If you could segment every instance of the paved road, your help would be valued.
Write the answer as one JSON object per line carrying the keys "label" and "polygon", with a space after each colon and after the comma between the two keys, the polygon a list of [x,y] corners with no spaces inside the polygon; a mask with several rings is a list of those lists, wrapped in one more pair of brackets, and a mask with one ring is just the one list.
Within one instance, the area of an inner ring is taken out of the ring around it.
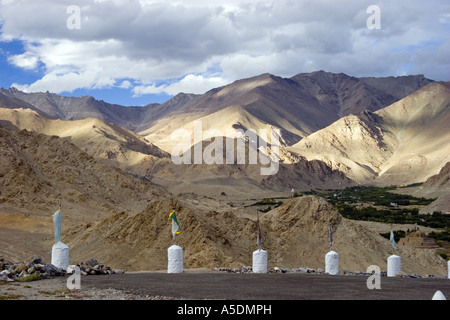
{"label": "paved road", "polygon": [[380,277],[381,289],[367,289],[368,276],[339,276],[296,273],[276,274],[238,274],[222,272],[190,273],[173,274],[148,272],[150,273],[130,273],[100,276],[86,276],[82,278],[82,286],[102,288],[113,288],[129,291],[134,294],[154,296],[163,296],[193,300],[209,299],[230,300],[431,300],[436,291],[440,290],[446,298],[450,300],[450,279],[418,278],[402,278]]}

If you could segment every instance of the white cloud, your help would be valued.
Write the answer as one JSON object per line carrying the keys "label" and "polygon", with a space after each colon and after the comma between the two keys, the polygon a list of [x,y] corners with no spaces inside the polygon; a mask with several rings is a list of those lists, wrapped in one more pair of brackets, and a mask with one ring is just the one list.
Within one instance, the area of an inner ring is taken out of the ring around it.
{"label": "white cloud", "polygon": [[[25,43],[25,52],[7,58],[10,63],[25,69],[42,68],[46,73],[35,83],[16,84],[28,90],[71,91],[77,89],[116,86],[130,89],[136,95],[163,92],[169,94],[184,92],[201,93],[234,80],[267,72],[282,76],[288,76],[320,69],[333,72],[342,72],[356,76],[382,76],[403,74],[407,65],[412,72],[419,71],[429,78],[440,80],[450,80],[443,70],[448,64],[449,5],[439,0],[398,0],[394,1],[382,0],[377,2],[381,9],[381,30],[368,30],[366,26],[366,9],[374,1],[332,0],[247,0],[171,1],[153,0],[77,1],[81,15],[81,30],[69,30],[66,25],[68,1],[51,1],[2,1],[0,3],[1,40],[19,39]],[[434,51],[430,47],[430,42],[434,44]]]}
{"label": "white cloud", "polygon": [[130,81],[126,80],[122,81],[120,85],[117,87],[124,89],[128,89],[132,87],[132,83]]}
{"label": "white cloud", "polygon": [[8,57],[8,61],[12,64],[20,68],[33,70],[33,69],[37,68],[39,61],[39,57],[34,54],[30,52],[25,52],[25,53]]}
{"label": "white cloud", "polygon": [[202,94],[211,89],[225,85],[229,83],[227,80],[219,77],[211,77],[207,78],[201,75],[188,74],[180,80],[175,82],[171,84],[163,84],[158,86],[154,84],[150,85],[143,85],[137,86],[133,88],[133,93],[138,96],[145,94],[156,94],[165,93],[169,95],[175,95],[181,92],[198,94]]}
{"label": "white cloud", "polygon": [[58,93],[63,92],[71,92],[79,88],[88,89],[99,89],[111,87],[114,85],[114,79],[110,77],[99,77],[98,73],[87,71],[79,73],[68,70],[64,72],[60,71],[47,73],[47,74],[37,81],[31,84],[24,84],[26,85],[15,83],[11,85],[24,92],[42,92],[49,91]]}

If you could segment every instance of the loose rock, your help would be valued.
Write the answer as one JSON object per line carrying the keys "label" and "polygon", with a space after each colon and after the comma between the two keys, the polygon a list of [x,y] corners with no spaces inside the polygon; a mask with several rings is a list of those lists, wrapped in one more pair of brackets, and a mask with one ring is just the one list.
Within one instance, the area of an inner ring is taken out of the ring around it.
{"label": "loose rock", "polygon": [[73,274],[75,266],[79,266],[81,275],[119,274],[124,272],[123,270],[117,269],[112,270],[109,266],[105,266],[100,262],[94,259],[87,260],[78,264],[69,266],[68,270],[63,270],[51,264],[47,264],[40,256],[32,256],[29,260],[13,263],[0,257],[0,281],[14,281],[30,279],[38,279],[51,278],[59,276],[64,276],[67,274]]}
{"label": "loose rock", "polygon": [[[315,269],[302,267],[289,269],[290,268],[286,268],[274,267],[268,269],[268,273],[298,273],[321,274],[326,274],[324,269],[320,268]],[[231,273],[252,273],[252,266],[243,266],[239,268],[224,268],[226,267],[215,268],[212,270]],[[358,271],[344,270],[340,270],[338,274],[342,276],[353,275],[370,276],[372,273]],[[414,274],[405,274],[400,277],[415,278],[422,278],[420,275]],[[438,277],[434,275],[427,275],[423,278],[445,278],[447,277]],[[381,271],[380,276],[387,277],[387,271]]]}

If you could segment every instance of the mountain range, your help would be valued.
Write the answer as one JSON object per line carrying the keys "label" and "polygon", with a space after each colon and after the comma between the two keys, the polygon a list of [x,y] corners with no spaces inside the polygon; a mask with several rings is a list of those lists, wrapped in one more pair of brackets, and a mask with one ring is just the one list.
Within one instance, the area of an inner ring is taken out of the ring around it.
{"label": "mountain range", "polygon": [[447,163],[450,147],[450,132],[448,125],[450,118],[449,108],[450,104],[450,84],[434,82],[401,100],[387,107],[374,112],[367,111],[343,117],[326,128],[314,133],[292,146],[291,150],[303,155],[308,159],[319,159],[344,172],[352,179],[361,183],[372,180],[376,183],[384,185],[393,184],[406,184],[425,181],[432,173],[436,174]]}
{"label": "mountain range", "polygon": [[[143,107],[126,107],[95,100],[89,96],[77,98],[60,96],[52,93],[23,93],[14,88],[0,90],[0,107],[17,108],[22,100],[22,107],[36,110],[44,116],[52,119],[69,120],[78,120],[90,117],[114,123],[146,137],[167,137],[176,127],[181,117],[184,125],[206,117],[215,124],[225,113],[230,117],[227,122],[234,121],[215,128],[222,131],[222,126],[238,125],[248,129],[258,129],[249,125],[258,123],[280,128],[286,145],[291,145],[308,135],[329,125],[343,116],[365,110],[375,111],[385,107],[405,97],[432,81],[420,75],[416,76],[377,78],[357,78],[345,75],[319,71],[306,74],[299,74],[289,79],[267,74],[236,81],[229,85],[213,89],[201,95],[180,93],[163,104],[150,104]],[[247,122],[252,117],[254,123]],[[158,140],[162,148],[162,141]]]}
{"label": "mountain range", "polygon": [[[390,166],[398,167],[391,151],[381,152],[370,158],[367,152],[362,153],[367,159],[353,158],[354,154],[347,149],[355,148],[340,141],[338,145],[333,145],[334,138],[323,145],[312,140],[329,136],[332,130],[343,130],[328,126],[339,126],[342,121],[348,122],[347,127],[366,125],[370,128],[367,117],[373,117],[373,113],[403,99],[434,82],[420,75],[414,76],[375,78],[357,78],[346,75],[319,71],[285,78],[267,74],[236,81],[228,85],[211,90],[202,95],[180,93],[163,104],[152,104],[142,107],[126,107],[95,100],[91,97],[65,97],[50,93],[23,93],[14,88],[0,90],[0,99],[2,108],[23,108],[29,110],[24,117],[30,119],[30,112],[35,111],[33,121],[17,120],[22,116],[14,116],[3,110],[3,120],[9,120],[17,127],[62,137],[70,137],[71,141],[89,154],[113,163],[132,172],[154,179],[166,186],[186,178],[186,170],[175,168],[170,159],[170,153],[179,142],[173,139],[172,133],[178,129],[184,129],[192,134],[195,121],[200,121],[204,132],[212,129],[224,136],[239,129],[244,130],[280,129],[280,145],[279,158],[284,171],[289,171],[293,177],[298,177],[291,165],[311,160],[324,161],[323,168],[331,167],[319,173],[330,177],[330,186],[338,184],[334,173],[337,169],[359,184],[391,175]],[[397,179],[394,173],[393,183],[404,183],[422,181],[439,170],[444,163],[442,157],[429,164],[429,170],[422,171],[422,175],[414,181],[409,181],[412,177],[407,174],[404,179]],[[299,177],[296,183],[270,183],[275,191],[279,191],[293,188],[326,187],[325,183],[314,185],[298,182],[306,180]],[[367,150],[385,144],[381,137],[371,132],[368,139],[363,139]],[[214,174],[206,179],[209,184],[213,179],[226,180],[234,186],[235,180],[230,178],[229,170],[220,170],[223,174]],[[253,184],[261,185],[262,178],[254,174],[244,173],[245,177],[250,179]],[[330,160],[336,156],[329,154],[333,148],[344,154],[337,160]],[[384,166],[384,171],[379,168],[389,156],[390,164]],[[413,111],[416,107],[412,99],[407,103]],[[202,175],[195,174],[196,179],[205,179]],[[307,180],[315,180],[312,173]],[[418,162],[422,153],[417,152]],[[449,92],[441,92],[445,98]],[[445,110],[445,100],[441,107]],[[192,140],[191,147],[196,143]],[[353,150],[363,150],[358,147]]]}
{"label": "mountain range", "polygon": [[[26,251],[27,239],[38,239],[45,244],[51,243],[51,224],[47,214],[62,204],[64,210],[72,213],[66,217],[66,235],[80,258],[90,254],[104,255],[106,260],[129,266],[129,261],[138,261],[139,249],[124,254],[128,245],[139,243],[138,247],[152,255],[162,255],[162,240],[155,234],[157,244],[147,246],[143,219],[178,208],[186,214],[185,218],[199,223],[186,244],[197,239],[205,239],[208,249],[191,260],[191,267],[201,267],[201,255],[220,263],[242,263],[243,247],[233,253],[233,234],[217,225],[212,239],[199,214],[212,214],[236,219],[251,229],[254,213],[239,205],[257,199],[292,196],[292,191],[308,191],[312,189],[339,189],[355,185],[407,185],[421,182],[419,187],[402,189],[416,195],[429,195],[440,199],[424,210],[449,211],[450,115],[450,83],[433,81],[421,75],[400,77],[364,78],[319,71],[284,78],[269,74],[243,79],[199,95],[180,93],[164,103],[142,106],[121,106],[96,100],[92,97],[66,97],[51,93],[24,93],[14,88],[0,89],[0,155],[2,163],[0,189],[0,233],[11,235],[7,229],[16,228],[21,237],[14,236],[17,246]],[[258,163],[209,164],[205,163],[175,164],[171,153],[181,141],[174,139],[173,132],[181,129],[185,136],[195,137],[195,123],[201,123],[203,132],[214,130],[220,135],[200,142],[190,138],[184,153],[206,152],[218,143],[221,147],[245,141],[244,155],[246,160],[253,148],[278,157],[279,165],[274,175],[261,175],[260,169],[268,166],[260,161],[264,156],[260,153]],[[286,207],[269,212],[264,220],[267,228],[275,229],[281,215],[303,212],[294,201]],[[261,129],[280,130],[279,150],[259,133]],[[256,130],[256,140],[268,145],[252,145],[252,138],[235,136],[238,131]],[[295,259],[281,257],[289,251],[284,246],[272,263],[286,261],[293,266]],[[162,229],[160,222],[152,219],[151,228]],[[214,244],[218,241],[224,244],[216,256]],[[149,265],[160,268],[160,263],[145,261]],[[327,207],[326,211],[332,216],[339,214]],[[276,231],[268,237],[276,242]],[[287,234],[288,226],[279,227]],[[107,243],[115,245],[109,251]],[[322,259],[317,255],[314,264]],[[15,255],[11,249],[6,254]]]}

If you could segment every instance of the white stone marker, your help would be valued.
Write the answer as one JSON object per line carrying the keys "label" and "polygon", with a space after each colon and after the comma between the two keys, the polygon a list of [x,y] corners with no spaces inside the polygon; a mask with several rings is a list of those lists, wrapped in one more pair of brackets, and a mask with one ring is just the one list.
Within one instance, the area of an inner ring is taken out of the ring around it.
{"label": "white stone marker", "polygon": [[399,256],[394,254],[389,257],[388,256],[387,265],[387,276],[390,277],[394,277],[397,275],[401,275],[401,259]]}
{"label": "white stone marker", "polygon": [[332,275],[338,275],[339,273],[339,259],[338,255],[335,251],[331,251],[327,253],[325,257],[325,272]]}
{"label": "white stone marker", "polygon": [[182,273],[183,271],[183,252],[182,248],[176,245],[172,245],[172,246],[168,248],[168,273]]}
{"label": "white stone marker", "polygon": [[253,259],[252,272],[255,273],[267,273],[267,252],[264,250],[257,250],[253,252]]}
{"label": "white stone marker", "polygon": [[440,290],[436,291],[436,292],[433,297],[432,300],[447,300],[446,298]]}
{"label": "white stone marker", "polygon": [[69,265],[69,247],[60,241],[53,245],[52,249],[51,264],[63,270],[67,270]]}

